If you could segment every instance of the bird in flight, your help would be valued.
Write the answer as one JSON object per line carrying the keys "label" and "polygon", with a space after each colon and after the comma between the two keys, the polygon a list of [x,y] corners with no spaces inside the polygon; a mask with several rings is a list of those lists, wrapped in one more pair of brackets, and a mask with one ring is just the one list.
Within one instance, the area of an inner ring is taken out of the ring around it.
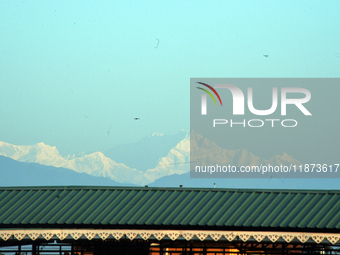
{"label": "bird in flight", "polygon": [[139,120],[141,118],[134,118],[134,120]]}
{"label": "bird in flight", "polygon": [[161,41],[157,38],[156,37],[157,43],[156,47],[154,47],[155,49],[158,48],[160,42]]}
{"label": "bird in flight", "polygon": [[109,129],[107,131],[107,138],[110,134],[110,130],[111,132],[112,124]]}
{"label": "bird in flight", "polygon": [[262,55],[267,58],[270,56],[268,55]]}

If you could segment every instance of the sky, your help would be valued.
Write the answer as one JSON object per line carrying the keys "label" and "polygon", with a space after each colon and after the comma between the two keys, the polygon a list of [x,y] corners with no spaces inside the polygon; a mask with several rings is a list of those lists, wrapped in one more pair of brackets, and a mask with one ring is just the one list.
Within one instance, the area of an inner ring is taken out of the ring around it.
{"label": "sky", "polygon": [[[134,142],[154,132],[174,134],[183,129],[190,130],[190,78],[261,77],[284,78],[340,77],[340,24],[338,17],[340,10],[340,1],[334,1],[187,1],[33,1],[0,1],[0,140],[17,145],[29,145],[41,142],[58,148],[62,155],[83,152],[104,151],[116,145]],[[135,121],[135,116],[141,120]]]}

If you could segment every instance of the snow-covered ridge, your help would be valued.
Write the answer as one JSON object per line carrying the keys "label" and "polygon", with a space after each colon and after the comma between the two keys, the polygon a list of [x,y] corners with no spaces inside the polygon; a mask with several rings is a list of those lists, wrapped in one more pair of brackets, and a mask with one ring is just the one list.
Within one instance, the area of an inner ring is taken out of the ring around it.
{"label": "snow-covered ridge", "polygon": [[[87,155],[83,154],[62,157],[56,147],[40,143],[33,145],[14,145],[0,141],[0,155],[11,158],[18,161],[39,163],[43,165],[66,168],[78,172],[83,172],[95,176],[105,177],[121,183],[132,183],[138,185],[143,185],[148,184],[162,177],[174,174],[182,174],[190,171],[190,135],[187,133],[185,137],[165,155],[157,160],[159,161],[153,163],[155,167],[144,171],[134,168],[128,166],[123,163],[117,163],[111,158],[107,157],[101,152],[95,152]],[[193,144],[202,149],[202,156],[209,159],[212,162],[223,162],[237,166],[268,164],[274,165],[301,164],[295,159],[286,153],[275,156],[268,160],[264,160],[245,150],[229,150],[219,147],[212,142],[198,135],[191,138]],[[207,155],[206,147],[211,149]],[[149,139],[155,139],[149,136]],[[149,148],[141,148],[147,150]]]}
{"label": "snow-covered ridge", "polygon": [[57,165],[65,159],[59,154],[59,152],[55,146],[52,147],[41,142],[34,145],[20,145],[18,146],[3,142],[0,142],[0,155],[12,158],[12,159],[24,162],[35,162],[43,164],[45,163],[49,163],[53,162],[53,165]]}
{"label": "snow-covered ridge", "polygon": [[149,135],[148,136],[148,137],[157,136],[164,136],[164,134],[157,132],[155,132]]}
{"label": "snow-covered ridge", "polygon": [[[96,152],[85,155],[71,155],[64,158],[60,154],[56,147],[47,145],[43,143],[39,143],[34,145],[14,145],[0,141],[0,155],[11,158],[18,161],[33,163],[38,163],[43,165],[66,168],[78,172],[83,172],[95,176],[99,176],[109,178],[118,182],[127,183],[131,183],[139,185],[144,185],[154,181],[161,177],[175,173],[183,173],[188,171],[189,169],[186,170],[180,169],[170,162],[186,161],[189,156],[189,140],[187,139],[179,143],[176,147],[172,149],[166,157],[162,158],[156,168],[144,173],[134,168],[131,168],[122,163],[117,163],[112,159],[107,157],[101,152]],[[164,165],[164,162],[168,162],[169,164]],[[186,144],[184,148],[182,144]]]}
{"label": "snow-covered ridge", "polygon": [[135,169],[130,168],[123,164],[119,164],[107,157],[101,152],[97,152],[77,157],[75,155],[66,157],[62,157],[56,147],[47,145],[43,143],[39,143],[35,145],[14,145],[0,141],[0,155],[11,158],[18,161],[38,163],[44,165],[57,167],[61,167],[73,170],[77,172],[84,172],[96,176],[108,177],[119,182],[131,182],[134,178],[129,174],[139,172]]}

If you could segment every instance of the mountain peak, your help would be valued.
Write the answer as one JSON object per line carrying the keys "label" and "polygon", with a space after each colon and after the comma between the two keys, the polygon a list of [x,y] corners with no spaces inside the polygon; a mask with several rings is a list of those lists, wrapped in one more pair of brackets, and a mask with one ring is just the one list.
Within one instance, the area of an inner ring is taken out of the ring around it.
{"label": "mountain peak", "polygon": [[164,136],[164,134],[157,132],[155,132],[149,135],[148,136],[148,137],[157,136]]}
{"label": "mountain peak", "polygon": [[42,142],[38,143],[32,146],[28,146],[31,147],[33,149],[35,149],[47,151],[52,152],[59,155],[59,151],[57,150],[56,146],[51,146],[46,144]]}
{"label": "mountain peak", "polygon": [[90,156],[91,157],[106,158],[104,154],[103,153],[98,151],[99,152],[94,152],[90,154],[86,155],[83,156],[85,157]]}
{"label": "mountain peak", "polygon": [[[51,146],[46,144],[42,142],[35,144],[36,146],[43,147],[53,147]],[[56,146],[52,146],[54,147]]]}

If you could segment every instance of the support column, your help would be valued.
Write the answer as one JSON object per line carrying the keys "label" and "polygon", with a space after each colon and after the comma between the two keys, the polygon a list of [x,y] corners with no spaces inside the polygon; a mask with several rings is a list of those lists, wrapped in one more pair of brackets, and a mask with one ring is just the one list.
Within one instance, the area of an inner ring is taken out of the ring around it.
{"label": "support column", "polygon": [[36,248],[36,244],[37,243],[33,242],[32,247],[32,255],[37,255]]}

